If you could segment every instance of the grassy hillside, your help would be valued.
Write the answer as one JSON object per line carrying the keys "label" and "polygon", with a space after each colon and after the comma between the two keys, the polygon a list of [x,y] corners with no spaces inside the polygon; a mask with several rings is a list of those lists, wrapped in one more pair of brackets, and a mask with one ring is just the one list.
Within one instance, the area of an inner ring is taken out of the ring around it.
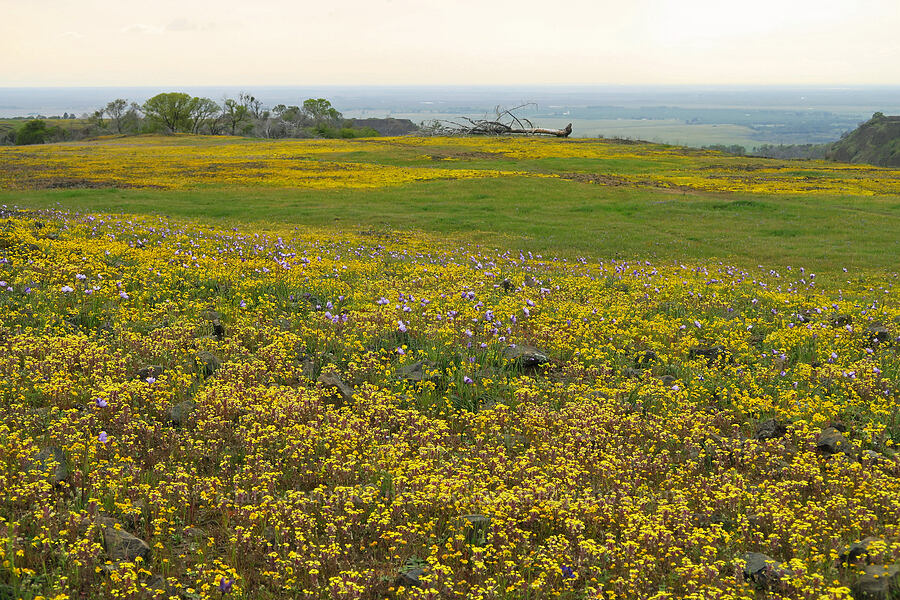
{"label": "grassy hillside", "polygon": [[278,222],[360,230],[403,229],[450,234],[496,246],[602,258],[719,259],[742,264],[802,265],[839,274],[841,268],[871,269],[892,268],[900,249],[900,171],[825,162],[800,162],[745,158],[651,144],[619,144],[607,141],[567,140],[394,138],[377,140],[273,141],[212,137],[152,136],[0,150],[0,201],[34,207],[53,205],[78,210],[150,213],[234,222]]}
{"label": "grassy hillside", "polygon": [[864,163],[887,167],[900,167],[900,116],[887,116],[877,113],[873,118],[860,126],[846,137],[832,145],[828,157],[834,160],[853,163]]}
{"label": "grassy hillside", "polygon": [[397,139],[281,142],[175,136],[0,149],[0,432],[0,599],[353,600],[725,599],[854,600],[889,597],[900,583],[900,324],[898,171],[833,163],[754,160],[656,145],[557,140]]}

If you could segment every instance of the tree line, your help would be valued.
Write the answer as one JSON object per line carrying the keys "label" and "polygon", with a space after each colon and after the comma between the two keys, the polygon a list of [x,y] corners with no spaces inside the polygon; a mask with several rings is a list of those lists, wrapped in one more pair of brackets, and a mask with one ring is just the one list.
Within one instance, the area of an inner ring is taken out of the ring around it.
{"label": "tree line", "polygon": [[7,133],[1,141],[8,144],[31,144],[78,139],[110,134],[127,135],[150,133],[185,133],[215,135],[233,135],[269,138],[349,138],[378,136],[379,132],[371,127],[355,127],[352,120],[347,120],[326,98],[308,98],[299,105],[277,105],[268,109],[258,98],[246,93],[240,93],[237,98],[225,98],[221,104],[209,98],[192,96],[182,92],[159,93],[140,104],[121,98],[113,100],[76,123],[50,127],[41,119],[34,119]]}

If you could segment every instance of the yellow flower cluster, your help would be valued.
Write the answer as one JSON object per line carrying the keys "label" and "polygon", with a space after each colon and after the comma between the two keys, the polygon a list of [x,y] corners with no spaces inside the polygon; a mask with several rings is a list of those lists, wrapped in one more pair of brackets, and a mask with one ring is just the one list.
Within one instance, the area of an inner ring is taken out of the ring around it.
{"label": "yellow flower cluster", "polygon": [[[350,153],[383,151],[390,146],[372,142],[305,140],[277,141],[194,136],[149,137],[102,139],[93,142],[0,148],[0,188],[17,189],[55,187],[142,187],[170,189],[213,184],[308,188],[315,189],[384,187],[438,179],[463,179],[526,175],[512,170],[444,168],[418,165],[408,166],[367,162],[365,156],[360,160]],[[327,155],[341,155],[344,160],[324,160]]]}
{"label": "yellow flower cluster", "polygon": [[[0,591],[10,597],[135,598],[660,598],[848,598],[861,569],[838,560],[848,544],[874,535],[865,558],[882,565],[900,560],[900,416],[898,406],[900,299],[895,278],[856,279],[822,290],[806,270],[743,269],[724,265],[570,260],[468,246],[452,247],[432,238],[329,234],[310,230],[223,229],[155,218],[7,211],[0,227]],[[746,571],[753,551],[780,563],[762,575]]]}
{"label": "yellow flower cluster", "polygon": [[0,189],[64,187],[142,187],[172,189],[210,185],[231,185],[323,189],[353,189],[387,187],[431,180],[519,177],[547,177],[689,191],[782,194],[818,194],[867,196],[900,194],[900,171],[868,166],[812,161],[801,163],[727,156],[714,152],[644,143],[628,143],[600,140],[513,138],[448,138],[410,137],[363,140],[258,140],[226,137],[177,135],[103,139],[87,142],[0,148]]}

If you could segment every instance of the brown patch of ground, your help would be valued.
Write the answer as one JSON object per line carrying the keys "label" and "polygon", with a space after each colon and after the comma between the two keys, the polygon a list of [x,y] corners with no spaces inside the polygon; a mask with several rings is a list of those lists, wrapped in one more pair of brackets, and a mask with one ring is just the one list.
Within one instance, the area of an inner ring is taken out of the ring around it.
{"label": "brown patch of ground", "polygon": [[590,183],[611,186],[622,186],[627,185],[634,186],[638,184],[621,177],[610,175],[572,172],[558,174],[560,178],[583,183]]}
{"label": "brown patch of ground", "polygon": [[478,160],[494,160],[502,158],[506,158],[506,154],[497,152],[467,151],[454,152],[452,151],[446,154],[434,154],[430,155],[432,160],[436,161],[449,159]]}

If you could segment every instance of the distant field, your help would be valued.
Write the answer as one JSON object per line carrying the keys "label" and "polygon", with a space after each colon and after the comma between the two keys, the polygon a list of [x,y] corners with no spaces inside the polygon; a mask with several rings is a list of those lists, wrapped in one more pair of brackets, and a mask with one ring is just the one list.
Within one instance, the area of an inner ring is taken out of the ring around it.
{"label": "distant field", "polygon": [[900,249],[900,171],[855,165],[742,158],[660,145],[548,139],[384,138],[373,140],[317,141],[271,141],[213,137],[168,136],[114,139],[89,142],[0,149],[0,201],[25,206],[58,206],[77,210],[151,213],[194,217],[222,221],[257,221],[345,227],[410,229],[460,235],[495,245],[601,257],[714,258],[748,264],[803,264],[836,272],[842,267],[895,268]]}
{"label": "distant field", "polygon": [[[48,128],[59,126],[64,129],[84,126],[86,122],[84,119],[42,119]],[[9,131],[17,129],[31,119],[18,118],[16,119],[4,119],[0,118],[0,136],[4,135]]]}

